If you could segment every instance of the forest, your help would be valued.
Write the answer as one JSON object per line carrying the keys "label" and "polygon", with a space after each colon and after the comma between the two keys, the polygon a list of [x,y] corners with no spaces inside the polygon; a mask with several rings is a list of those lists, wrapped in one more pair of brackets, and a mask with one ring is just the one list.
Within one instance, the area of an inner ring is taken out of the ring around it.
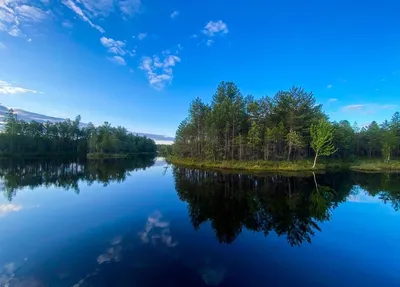
{"label": "forest", "polygon": [[379,158],[386,162],[399,157],[400,153],[400,112],[395,112],[391,119],[381,123],[373,121],[367,126],[360,127],[357,123],[351,123],[346,120],[331,122],[312,92],[308,92],[299,87],[293,87],[288,90],[278,92],[272,97],[266,96],[256,100],[253,96],[243,96],[235,83],[231,82],[220,82],[210,104],[206,104],[199,98],[194,99],[190,105],[188,117],[181,122],[176,132],[173,154],[177,159],[194,159],[198,161],[288,161],[310,159],[314,168],[321,155],[336,160],[351,161],[361,158],[375,159]]}
{"label": "forest", "polygon": [[122,127],[113,127],[107,122],[100,126],[95,127],[92,123],[86,125],[82,124],[80,116],[77,116],[73,121],[68,119],[58,123],[32,121],[28,122],[18,119],[18,117],[11,108],[4,118],[4,128],[0,135],[0,155],[5,156],[35,156],[58,155],[69,155],[80,156],[92,158],[101,157],[127,157],[131,155],[142,153],[156,153],[157,147],[153,140],[145,137],[138,136],[128,132],[126,128]]}

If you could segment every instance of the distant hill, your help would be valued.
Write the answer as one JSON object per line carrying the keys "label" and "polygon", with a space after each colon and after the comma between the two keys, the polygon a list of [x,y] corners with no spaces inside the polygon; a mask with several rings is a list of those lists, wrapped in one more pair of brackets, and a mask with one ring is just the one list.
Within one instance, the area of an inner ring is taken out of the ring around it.
{"label": "distant hill", "polygon": [[[15,108],[14,111],[17,115],[19,120],[29,121],[46,122],[48,121],[53,123],[60,122],[64,121],[64,118],[53,117],[35,113]],[[166,136],[154,134],[143,133],[131,132],[140,136],[145,136],[149,138],[154,140],[158,144],[172,144],[175,138]],[[0,105],[0,129],[2,129],[4,124],[4,117],[8,110],[8,108],[4,106]],[[81,124],[84,126],[87,124],[83,123]]]}

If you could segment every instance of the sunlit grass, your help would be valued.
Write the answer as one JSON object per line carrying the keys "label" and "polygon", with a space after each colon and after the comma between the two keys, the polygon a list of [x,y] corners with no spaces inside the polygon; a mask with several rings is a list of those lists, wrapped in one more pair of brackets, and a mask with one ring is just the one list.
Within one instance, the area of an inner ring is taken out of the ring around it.
{"label": "sunlit grass", "polygon": [[215,161],[203,160],[192,158],[186,158],[168,157],[168,161],[175,164],[193,167],[203,168],[220,169],[239,170],[262,171],[307,171],[324,170],[328,168],[342,168],[344,164],[340,164],[336,162],[332,165],[327,166],[327,163],[318,163],[314,169],[312,168],[313,164],[312,160],[284,161],[266,161],[262,160],[246,161],[231,160],[221,161]]}
{"label": "sunlit grass", "polygon": [[351,170],[368,172],[391,171],[400,171],[400,160],[394,160],[387,163],[379,159],[367,160],[358,160],[350,162],[337,160],[323,159],[316,165],[315,169],[311,168],[313,164],[312,160],[282,161],[266,161],[262,160],[246,161],[231,160],[221,161],[214,161],[191,158],[168,157],[168,161],[174,164],[191,167],[216,169],[227,170],[240,170],[273,172],[276,171],[321,171],[331,169]]}
{"label": "sunlit grass", "polygon": [[360,161],[350,166],[350,169],[358,171],[368,171],[372,172],[377,171],[375,172],[386,171],[400,171],[400,162],[399,160],[395,160],[387,162],[385,162],[381,160],[363,160],[365,161]]}

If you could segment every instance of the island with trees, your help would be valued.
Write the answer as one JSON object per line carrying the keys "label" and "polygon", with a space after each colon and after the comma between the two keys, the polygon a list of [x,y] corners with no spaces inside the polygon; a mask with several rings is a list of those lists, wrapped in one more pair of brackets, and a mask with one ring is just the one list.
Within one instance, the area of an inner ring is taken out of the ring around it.
{"label": "island with trees", "polygon": [[63,156],[86,157],[91,159],[116,158],[126,158],[140,154],[151,154],[155,155],[157,151],[157,147],[154,141],[146,137],[135,135],[129,132],[123,127],[112,127],[107,121],[102,125],[96,127],[91,123],[82,125],[80,115],[73,120],[67,120],[54,123],[33,121],[28,122],[18,119],[18,117],[11,108],[4,118],[4,126],[3,130],[0,134],[0,156],[5,157],[21,156],[30,157],[44,157]]}
{"label": "island with trees", "polygon": [[291,170],[319,170],[332,167],[337,167],[371,171],[388,170],[400,170],[400,162],[392,159],[400,156],[400,114],[396,111],[391,119],[380,124],[374,121],[367,126],[361,127],[346,120],[332,123],[312,93],[298,87],[293,87],[288,90],[277,92],[274,96],[256,99],[252,96],[243,96],[234,82],[220,82],[210,104],[203,103],[200,98],[196,98],[190,105],[188,117],[181,122],[176,132],[175,142],[168,160],[172,163],[196,167],[264,171]]}

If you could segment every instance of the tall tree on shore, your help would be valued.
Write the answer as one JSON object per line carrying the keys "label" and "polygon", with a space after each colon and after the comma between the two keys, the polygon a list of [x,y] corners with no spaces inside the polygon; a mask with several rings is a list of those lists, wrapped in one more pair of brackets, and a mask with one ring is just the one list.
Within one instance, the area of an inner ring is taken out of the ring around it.
{"label": "tall tree on shore", "polygon": [[289,161],[293,150],[299,149],[303,147],[304,145],[304,143],[300,133],[292,130],[290,130],[286,137],[286,140],[288,147],[287,161]]}
{"label": "tall tree on shore", "polygon": [[336,152],[337,150],[333,144],[334,126],[325,119],[320,119],[317,124],[312,124],[310,128],[311,140],[311,146],[315,153],[313,168],[316,166],[317,160],[319,156],[328,156]]}

